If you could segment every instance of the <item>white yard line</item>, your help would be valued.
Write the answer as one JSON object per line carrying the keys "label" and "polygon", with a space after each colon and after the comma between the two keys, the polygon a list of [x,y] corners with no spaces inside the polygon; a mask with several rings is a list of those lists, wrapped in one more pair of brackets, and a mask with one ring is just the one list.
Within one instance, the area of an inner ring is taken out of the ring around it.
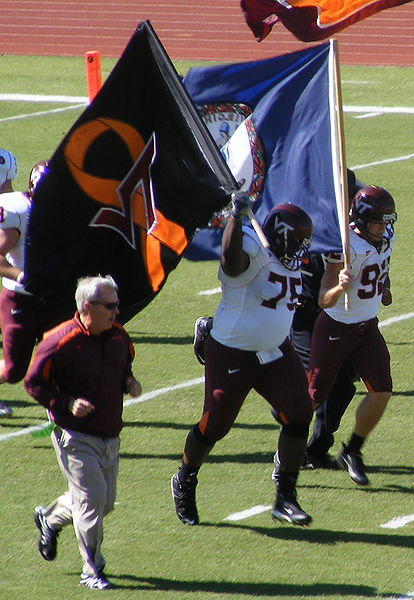
{"label": "white yard line", "polygon": [[[17,102],[60,102],[71,103],[88,102],[88,98],[84,96],[54,95],[38,94],[4,93],[0,95],[0,101]],[[414,107],[384,107],[386,106],[345,105],[342,110],[347,113],[370,113],[393,114],[414,114]]]}
{"label": "white yard line", "polygon": [[375,166],[397,162],[409,160],[414,158],[414,154],[410,154],[408,155],[403,155],[398,157],[390,158],[359,165],[357,165],[350,167],[351,169],[355,171],[370,167]]}
{"label": "white yard line", "polygon": [[20,120],[30,118],[41,116],[46,116],[52,114],[60,113],[78,109],[83,107],[83,104],[76,105],[72,105],[65,107],[43,111],[39,111],[31,113],[21,114],[3,118],[0,119],[0,123],[2,123]]}
{"label": "white yard line", "polygon": [[221,287],[217,287],[219,288],[212,288],[214,289],[200,291],[197,295],[203,296],[204,295],[208,296],[209,295],[213,295],[217,294],[221,292]]}
{"label": "white yard line", "polygon": [[[204,382],[204,377],[200,377],[200,378],[189,380],[176,385],[160,388],[144,394],[137,398],[132,398],[124,402],[124,407],[126,407],[153,399],[170,392],[191,387],[195,385],[199,385]],[[16,437],[18,437],[40,431],[49,425],[47,421],[45,423],[9,433],[0,434],[0,442]],[[390,318],[379,323],[379,327],[384,327],[400,321],[414,317],[414,312],[412,312]]]}
{"label": "white yard line", "polygon": [[[189,380],[179,384],[162,388],[160,388],[144,394],[139,397],[129,399],[124,402],[124,407],[126,407],[153,399],[170,392],[202,384],[204,381],[204,377],[200,377],[200,378]],[[18,437],[40,431],[49,425],[48,421],[39,425],[0,435],[0,442],[16,437]]]}
{"label": "white yard line", "polygon": [[412,515],[408,515],[400,517],[396,517],[392,519],[386,523],[380,525],[381,528],[396,529],[404,527],[407,524],[414,521],[414,514],[410,514]]}
{"label": "white yard line", "polygon": [[18,93],[14,94],[9,94],[0,94],[0,101],[11,102],[18,102],[41,103],[75,103],[73,104],[81,103],[88,104],[88,98],[84,96],[51,95],[46,95],[40,94],[35,95],[31,94],[22,94]]}
{"label": "white yard line", "polygon": [[271,510],[272,506],[257,505],[249,509],[234,513],[230,515],[223,520],[227,521],[239,521],[264,512]]}

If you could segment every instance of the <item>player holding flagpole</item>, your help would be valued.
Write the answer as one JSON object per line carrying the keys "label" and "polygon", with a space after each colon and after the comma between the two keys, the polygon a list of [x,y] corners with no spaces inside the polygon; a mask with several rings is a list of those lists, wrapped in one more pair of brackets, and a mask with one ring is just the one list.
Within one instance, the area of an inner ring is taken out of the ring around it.
{"label": "player holding flagpole", "polygon": [[[309,389],[315,407],[325,402],[331,388],[342,365],[349,358],[367,388],[367,394],[357,408],[354,428],[351,437],[338,458],[338,462],[349,474],[352,480],[361,486],[369,483],[360,452],[366,438],[380,420],[392,393],[392,383],[390,369],[390,356],[384,339],[379,330],[377,315],[388,278],[389,265],[394,239],[393,225],[397,218],[394,200],[389,192],[378,186],[367,186],[357,192],[352,202],[349,231],[350,237],[350,263],[347,269],[344,265],[343,255],[326,254],[326,269],[322,278],[318,304],[323,309],[317,318],[313,332],[310,362]],[[346,311],[344,291],[348,293],[351,307]]]}
{"label": "player holding flagpole", "polygon": [[288,338],[296,301],[301,290],[301,279],[298,272],[302,257],[310,243],[313,228],[311,219],[301,208],[289,203],[274,206],[262,226],[270,248],[264,248],[252,228],[242,228],[242,216],[248,213],[250,202],[245,192],[238,192],[233,196],[232,211],[223,235],[219,278],[222,284],[222,299],[215,314],[213,327],[205,345],[205,398],[201,420],[190,430],[185,443],[183,458],[179,471],[172,477],[171,484],[177,517],[184,523],[195,526],[199,521],[195,496],[198,471],[216,442],[229,432],[249,391],[255,389],[279,414],[283,423],[281,428],[278,447],[281,469],[276,498],[272,514],[273,518],[298,525],[311,523],[311,516],[302,509],[297,501],[296,484],[300,467],[303,461],[309,426],[312,416],[312,407],[307,388],[306,373],[299,357],[294,351]]}

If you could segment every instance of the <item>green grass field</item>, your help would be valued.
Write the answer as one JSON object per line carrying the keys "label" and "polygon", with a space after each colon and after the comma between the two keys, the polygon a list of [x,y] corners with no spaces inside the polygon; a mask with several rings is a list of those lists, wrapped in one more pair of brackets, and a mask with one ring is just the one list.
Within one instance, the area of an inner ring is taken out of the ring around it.
{"label": "green grass field", "polygon": [[[391,353],[395,393],[384,416],[366,444],[364,455],[371,481],[369,488],[358,488],[344,472],[302,471],[298,482],[301,505],[314,516],[310,527],[303,529],[272,522],[269,509],[241,520],[228,520],[227,516],[260,505],[269,508],[274,499],[274,486],[271,480],[272,464],[278,433],[265,401],[252,393],[248,398],[231,433],[215,447],[199,475],[198,500],[201,525],[190,529],[176,519],[170,492],[170,478],[179,465],[187,431],[199,418],[203,399],[202,370],[191,351],[195,318],[214,313],[220,295],[199,295],[200,291],[218,288],[217,264],[182,261],[154,301],[126,325],[136,347],[135,374],[143,383],[145,401],[125,406],[117,509],[106,518],[104,548],[108,576],[118,587],[106,593],[113,599],[232,600],[259,598],[334,600],[414,598],[413,520],[394,529],[382,526],[395,518],[414,515],[413,490],[414,473],[412,348],[414,339],[412,296],[412,272],[414,205],[412,201],[414,110],[414,68],[343,67],[341,74],[344,106],[378,107],[370,112],[344,112],[347,162],[359,179],[386,187],[395,197],[399,217],[396,226],[397,238],[391,266],[393,304],[378,315]],[[26,395],[22,384],[1,386],[0,397],[14,408],[13,419],[0,421],[0,564],[0,600],[29,600],[82,599],[98,593],[78,587],[81,563],[73,530],[68,528],[60,534],[57,560],[50,564],[42,560],[37,550],[37,534],[32,517],[34,506],[46,504],[65,488],[49,438],[34,438],[24,430],[45,421],[45,412]],[[14,151],[20,164],[16,189],[26,189],[28,171],[34,162],[50,156],[82,109],[71,107],[68,103],[20,102],[0,98],[0,146]],[[1,94],[56,94],[86,96],[84,59],[0,56]],[[336,436],[335,454],[352,429],[355,409],[363,394],[361,386]],[[116,61],[102,60],[104,79]],[[381,108],[406,107],[405,111],[381,112]],[[177,64],[178,71],[184,74],[189,64]],[[70,107],[62,112],[49,111]]]}

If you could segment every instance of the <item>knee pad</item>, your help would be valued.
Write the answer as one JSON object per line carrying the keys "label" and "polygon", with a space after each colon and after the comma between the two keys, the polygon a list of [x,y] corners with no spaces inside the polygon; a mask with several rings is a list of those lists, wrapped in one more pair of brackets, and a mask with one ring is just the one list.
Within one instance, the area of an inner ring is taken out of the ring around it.
{"label": "knee pad", "polygon": [[307,422],[302,423],[294,422],[292,423],[283,424],[281,430],[282,434],[288,437],[301,438],[307,438],[309,431],[309,423]]}

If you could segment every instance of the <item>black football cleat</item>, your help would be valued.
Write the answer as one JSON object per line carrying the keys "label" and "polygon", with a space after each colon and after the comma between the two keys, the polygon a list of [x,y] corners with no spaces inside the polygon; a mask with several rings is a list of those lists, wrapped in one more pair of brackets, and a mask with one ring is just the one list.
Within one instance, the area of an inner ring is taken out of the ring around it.
{"label": "black football cleat", "polygon": [[298,525],[300,526],[307,525],[312,522],[312,517],[304,511],[302,509],[297,501],[295,491],[288,495],[290,496],[285,496],[278,490],[274,507],[272,511],[272,518],[281,521],[286,521],[294,525]]}
{"label": "black football cleat", "polygon": [[192,475],[187,481],[181,482],[178,472],[171,478],[171,488],[177,516],[184,524],[193,525],[197,525],[199,522],[195,496],[195,492],[197,484],[197,479],[196,475]]}
{"label": "black football cleat", "polygon": [[348,472],[349,475],[352,480],[359,485],[365,486],[369,484],[369,480],[365,472],[365,467],[363,463],[362,456],[360,452],[349,452],[345,444],[343,444],[343,450],[339,456],[337,460],[340,467]]}

